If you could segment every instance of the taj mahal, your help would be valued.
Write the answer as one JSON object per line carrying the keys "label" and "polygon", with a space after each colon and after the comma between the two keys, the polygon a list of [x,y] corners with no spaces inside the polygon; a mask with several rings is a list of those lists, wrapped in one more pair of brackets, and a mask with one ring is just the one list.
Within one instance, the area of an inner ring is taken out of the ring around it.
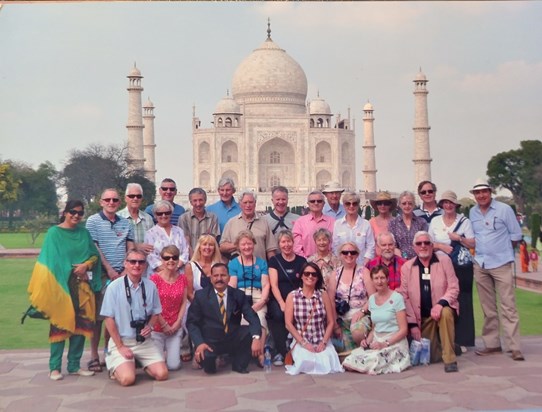
{"label": "taj mahal", "polygon": [[[329,181],[335,181],[348,190],[360,191],[362,198],[369,199],[377,190],[377,172],[375,156],[374,109],[370,102],[363,106],[363,126],[362,159],[356,159],[356,137],[355,123],[349,108],[345,117],[333,113],[328,103],[318,94],[313,100],[307,100],[307,77],[302,67],[283,49],[272,40],[270,26],[268,22],[267,39],[241,62],[233,74],[230,93],[218,101],[209,125],[205,127],[193,108],[192,121],[193,187],[201,187],[209,193],[209,203],[215,200],[217,183],[223,176],[232,178],[238,189],[248,189],[258,192],[258,207],[270,205],[270,189],[279,184],[290,190],[290,205],[305,205],[307,192],[321,188]],[[141,72],[134,66],[128,76],[129,105],[127,126],[129,162],[130,166],[144,171],[147,178],[156,182],[157,169],[155,164],[154,105],[150,100],[142,105]],[[414,128],[413,184],[431,178],[426,76],[420,70],[414,78]],[[356,181],[356,170],[361,162],[363,181],[360,188]],[[179,200],[185,203],[182,195]]]}

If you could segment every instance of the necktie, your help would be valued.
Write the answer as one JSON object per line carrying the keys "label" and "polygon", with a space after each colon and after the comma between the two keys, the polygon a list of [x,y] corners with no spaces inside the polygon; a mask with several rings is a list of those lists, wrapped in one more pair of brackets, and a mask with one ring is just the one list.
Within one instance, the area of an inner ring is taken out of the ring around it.
{"label": "necktie", "polygon": [[219,297],[219,309],[221,314],[224,327],[224,332],[227,333],[228,331],[228,327],[226,317],[226,312],[223,298],[224,296],[224,292],[217,292],[217,294]]}

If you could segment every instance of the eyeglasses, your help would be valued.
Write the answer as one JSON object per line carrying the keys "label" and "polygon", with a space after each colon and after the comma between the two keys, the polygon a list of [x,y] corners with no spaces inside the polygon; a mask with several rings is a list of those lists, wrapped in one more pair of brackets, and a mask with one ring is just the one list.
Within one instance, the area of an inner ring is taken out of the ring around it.
{"label": "eyeglasses", "polygon": [[405,206],[409,205],[411,206],[415,204],[412,202],[401,202],[401,205]]}
{"label": "eyeglasses", "polygon": [[144,265],[146,262],[146,260],[142,259],[143,260],[137,259],[128,259],[127,262],[132,265],[134,266],[137,265]]}
{"label": "eyeglasses", "polygon": [[81,217],[84,215],[84,211],[79,211],[74,209],[70,209],[68,212],[69,214],[73,216],[77,215]]}
{"label": "eyeglasses", "polygon": [[320,199],[311,199],[313,200],[308,200],[309,203],[316,204],[320,204],[324,202],[324,200]]}
{"label": "eyeglasses", "polygon": [[428,189],[430,190],[423,190],[419,192],[421,194],[419,195],[433,194],[435,191],[432,189]]}
{"label": "eyeglasses", "polygon": [[340,252],[342,253],[341,254],[345,256],[349,255],[354,256],[358,255],[360,253],[354,250],[344,250]]}
{"label": "eyeglasses", "polygon": [[179,255],[174,255],[172,256],[162,256],[162,259],[165,261],[171,261],[169,260],[178,261],[179,259]]}
{"label": "eyeglasses", "polygon": [[302,273],[303,276],[317,278],[318,276],[316,272],[308,271],[306,271]]}
{"label": "eyeglasses", "polygon": [[344,204],[346,207],[359,206],[359,202],[344,202]]}
{"label": "eyeglasses", "polygon": [[143,196],[140,194],[130,194],[125,196],[129,197],[128,198],[132,199],[136,198],[138,199],[142,199]]}
{"label": "eyeglasses", "polygon": [[160,187],[161,190],[165,192],[168,191],[175,192],[177,190],[176,187]]}
{"label": "eyeglasses", "polygon": [[160,217],[163,216],[168,216],[172,214],[172,212],[170,211],[165,211],[163,212],[156,212],[155,215]]}
{"label": "eyeglasses", "polygon": [[375,202],[376,206],[391,206],[392,202],[390,201],[377,201]]}
{"label": "eyeglasses", "polygon": [[416,247],[417,246],[421,246],[423,244],[424,246],[428,246],[432,244],[432,242],[430,241],[417,241],[419,242],[415,242]]}
{"label": "eyeglasses", "polygon": [[101,199],[101,200],[107,203],[114,202],[112,203],[117,203],[121,200],[118,198],[105,198]]}

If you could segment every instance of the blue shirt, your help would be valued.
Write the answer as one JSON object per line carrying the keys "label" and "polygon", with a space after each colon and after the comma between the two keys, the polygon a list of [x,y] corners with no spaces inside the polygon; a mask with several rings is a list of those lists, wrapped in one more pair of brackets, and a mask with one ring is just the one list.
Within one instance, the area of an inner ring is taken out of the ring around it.
{"label": "blue shirt", "polygon": [[[173,212],[171,216],[171,224],[175,226],[179,225],[178,224],[178,221],[180,216],[185,213],[185,211],[184,207],[180,205],[173,202],[173,206],[174,208]],[[154,204],[153,204],[146,206],[145,212],[149,214],[153,219],[154,223],[156,224],[157,222],[153,214],[153,210]]]}
{"label": "blue shirt", "polygon": [[323,214],[327,216],[332,217],[336,220],[345,216],[346,212],[343,204],[340,203],[337,211],[335,212],[327,202],[326,202],[322,211]]}
{"label": "blue shirt", "polygon": [[97,245],[112,268],[118,272],[122,271],[124,266],[124,261],[127,249],[126,244],[127,241],[134,241],[133,227],[130,222],[126,219],[116,215],[114,221],[109,220],[101,210],[100,212],[90,216],[87,220],[86,227],[90,233],[93,240]]}
{"label": "blue shirt", "polygon": [[213,213],[217,216],[220,228],[220,233],[224,233],[224,228],[227,222],[233,217],[241,213],[241,209],[238,203],[233,198],[229,207],[221,200],[220,200],[213,204],[206,207],[207,212]]}
{"label": "blue shirt", "polygon": [[124,280],[125,276],[123,276],[110,283],[106,290],[101,310],[100,315],[106,317],[114,318],[117,329],[122,339],[135,339],[136,335],[136,330],[129,325],[132,319],[130,312],[131,308],[134,320],[141,320],[145,319],[145,313],[142,294],[141,282],[143,282],[145,287],[147,316],[149,317],[156,314],[160,314],[162,310],[157,289],[154,283],[148,279],[142,278],[139,284],[135,288],[133,283],[128,277],[128,283],[130,288],[132,304],[130,305],[126,296]]}
{"label": "blue shirt", "polygon": [[268,275],[268,266],[265,260],[261,259],[260,257],[256,257],[256,261],[254,265],[242,265],[236,257],[228,263],[228,269],[230,276],[237,278],[237,288],[250,289],[251,287],[259,289],[262,289],[262,275]]}
{"label": "blue shirt", "polygon": [[472,208],[469,217],[472,223],[476,244],[475,248],[476,252],[475,257],[476,262],[483,268],[488,269],[493,269],[514,261],[515,259],[512,241],[519,241],[522,237],[521,229],[512,208],[504,203],[497,201],[494,198],[484,216],[481,211],[478,205]]}

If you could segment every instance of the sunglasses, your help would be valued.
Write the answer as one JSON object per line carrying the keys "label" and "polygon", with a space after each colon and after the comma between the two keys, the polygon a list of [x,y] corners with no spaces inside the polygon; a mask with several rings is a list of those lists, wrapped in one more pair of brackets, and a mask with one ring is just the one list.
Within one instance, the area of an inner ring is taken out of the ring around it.
{"label": "sunglasses", "polygon": [[84,215],[84,211],[79,211],[74,209],[70,209],[68,212],[69,214],[73,216],[77,215],[81,217]]}
{"label": "sunglasses", "polygon": [[172,214],[172,212],[170,211],[165,211],[163,212],[156,212],[155,215],[159,217],[164,216],[168,216]]}
{"label": "sunglasses", "polygon": [[143,196],[140,194],[130,194],[125,196],[129,197],[128,198],[132,199],[136,198],[138,199],[142,199]]}
{"label": "sunglasses", "polygon": [[416,247],[417,246],[421,246],[423,244],[424,246],[428,246],[432,244],[432,242],[430,241],[417,241],[419,242],[415,242]]}
{"label": "sunglasses", "polygon": [[146,260],[142,259],[143,260],[137,259],[128,259],[127,262],[132,265],[134,266],[139,264],[140,265],[144,265],[146,262]]}
{"label": "sunglasses", "polygon": [[324,202],[324,200],[320,199],[315,199],[311,200],[308,200],[309,203],[316,204],[320,204]]}
{"label": "sunglasses", "polygon": [[165,261],[171,261],[169,260],[178,261],[179,259],[179,255],[174,255],[172,256],[162,256],[162,259]]}
{"label": "sunglasses", "polygon": [[316,272],[308,271],[306,271],[302,273],[303,276],[317,278],[318,276]]}
{"label": "sunglasses", "polygon": [[355,206],[359,206],[359,202],[344,202],[344,205],[347,207]]}
{"label": "sunglasses", "polygon": [[354,250],[344,250],[340,252],[342,253],[341,254],[345,256],[349,255],[354,256],[358,255],[360,253]]}
{"label": "sunglasses", "polygon": [[175,192],[177,190],[176,187],[161,187],[160,189],[165,192],[168,191]]}
{"label": "sunglasses", "polygon": [[376,206],[391,206],[392,202],[390,201],[377,201],[375,202]]}
{"label": "sunglasses", "polygon": [[431,189],[427,190],[424,190],[420,191],[420,195],[433,194],[435,191]]}
{"label": "sunglasses", "polygon": [[412,202],[401,202],[401,205],[405,206],[409,205],[411,206],[415,204]]}
{"label": "sunglasses", "polygon": [[101,200],[107,203],[114,202],[112,203],[117,203],[121,200],[118,198],[105,198],[101,199]]}

